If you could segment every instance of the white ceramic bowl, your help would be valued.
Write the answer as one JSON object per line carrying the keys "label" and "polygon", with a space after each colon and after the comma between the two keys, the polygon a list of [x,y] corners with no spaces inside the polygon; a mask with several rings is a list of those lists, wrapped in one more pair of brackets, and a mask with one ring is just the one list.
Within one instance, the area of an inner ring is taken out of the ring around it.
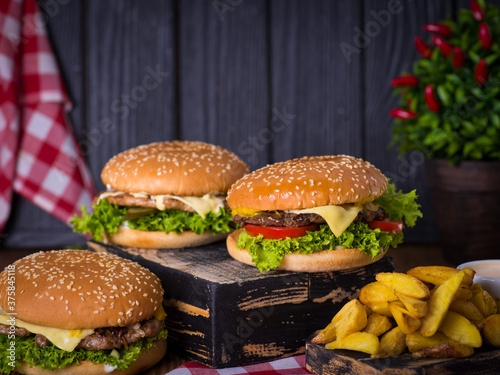
{"label": "white ceramic bowl", "polygon": [[473,261],[461,264],[456,268],[461,269],[466,268],[470,268],[476,271],[474,278],[474,283],[480,284],[483,289],[487,291],[491,294],[497,297],[500,297],[500,259],[491,259],[487,260],[483,260]]}

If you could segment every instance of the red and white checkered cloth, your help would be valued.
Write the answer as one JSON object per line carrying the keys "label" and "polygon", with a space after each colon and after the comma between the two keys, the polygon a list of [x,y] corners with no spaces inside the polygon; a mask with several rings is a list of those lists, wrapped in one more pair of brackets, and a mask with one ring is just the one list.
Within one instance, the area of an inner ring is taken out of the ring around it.
{"label": "red and white checkered cloth", "polygon": [[0,0],[0,233],[8,219],[13,190],[66,223],[82,204],[90,205],[94,190],[92,180],[66,116],[65,112],[71,109],[71,103],[67,95],[45,28],[45,22],[35,0]]}
{"label": "red and white checkered cloth", "polygon": [[270,362],[239,367],[220,369],[211,369],[195,362],[189,362],[169,372],[168,375],[250,375],[308,375],[313,374],[306,369],[305,360],[305,355],[298,356],[281,359]]}

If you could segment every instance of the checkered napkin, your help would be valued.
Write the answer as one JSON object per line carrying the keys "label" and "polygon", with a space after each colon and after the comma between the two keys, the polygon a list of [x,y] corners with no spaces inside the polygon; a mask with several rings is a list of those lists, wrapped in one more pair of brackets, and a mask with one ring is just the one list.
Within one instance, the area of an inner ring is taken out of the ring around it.
{"label": "checkered napkin", "polygon": [[313,373],[306,370],[305,363],[305,355],[298,356],[281,359],[270,362],[240,367],[221,369],[211,369],[199,364],[195,362],[189,362],[169,372],[168,375],[249,375],[308,375]]}
{"label": "checkered napkin", "polygon": [[65,90],[45,28],[45,23],[35,0],[0,0],[0,233],[9,217],[11,198],[14,191],[66,223],[82,204],[90,205],[94,190],[91,178],[65,114],[71,107],[71,103]]}

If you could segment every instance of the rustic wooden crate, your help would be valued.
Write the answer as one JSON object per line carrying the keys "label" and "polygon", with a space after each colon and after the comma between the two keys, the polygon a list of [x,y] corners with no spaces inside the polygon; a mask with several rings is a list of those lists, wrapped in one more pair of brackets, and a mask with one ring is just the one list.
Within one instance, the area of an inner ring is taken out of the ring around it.
{"label": "rustic wooden crate", "polygon": [[494,374],[500,374],[500,350],[485,346],[475,350],[475,354],[469,357],[460,359],[446,358],[414,358],[408,352],[401,355],[388,358],[370,358],[369,354],[347,350],[327,350],[324,345],[311,344],[310,340],[316,335],[312,334],[306,342],[306,368],[313,373],[320,375],[353,375],[358,374],[381,375],[416,375],[449,374],[475,375]]}
{"label": "rustic wooden crate", "polygon": [[164,303],[167,314],[167,326],[169,330],[169,350],[182,357],[199,362],[210,367],[218,368],[251,364],[303,353],[305,349],[305,340],[314,331],[326,325],[345,302],[357,296],[360,288],[373,280],[376,273],[391,271],[395,268],[391,258],[384,258],[371,265],[346,271],[322,273],[303,273],[276,271],[262,274],[255,268],[240,263],[229,257],[224,242],[196,248],[180,250],[159,250],[126,248],[89,241],[89,246],[98,251],[105,251],[131,259],[150,269],[160,277],[165,291]]}

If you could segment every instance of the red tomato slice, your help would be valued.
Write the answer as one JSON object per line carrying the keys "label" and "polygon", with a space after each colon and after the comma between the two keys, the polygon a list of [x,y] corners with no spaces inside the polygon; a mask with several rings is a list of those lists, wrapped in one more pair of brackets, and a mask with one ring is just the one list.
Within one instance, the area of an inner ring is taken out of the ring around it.
{"label": "red tomato slice", "polygon": [[403,227],[403,225],[402,221],[393,221],[389,220],[381,221],[374,220],[370,222],[369,221],[368,225],[370,229],[379,229],[382,231],[393,232],[397,232],[402,231]]}
{"label": "red tomato slice", "polygon": [[250,224],[245,224],[244,227],[248,234],[254,237],[256,237],[261,234],[267,239],[284,239],[288,237],[293,238],[300,237],[306,235],[308,231],[314,231],[319,230],[320,227],[319,224],[313,224],[304,226],[294,227],[284,227],[266,226],[262,226]]}

